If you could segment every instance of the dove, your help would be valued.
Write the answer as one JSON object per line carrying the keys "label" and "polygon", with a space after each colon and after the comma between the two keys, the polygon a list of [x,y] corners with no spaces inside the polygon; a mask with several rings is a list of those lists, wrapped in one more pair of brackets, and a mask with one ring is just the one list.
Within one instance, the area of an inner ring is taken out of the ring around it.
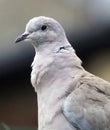
{"label": "dove", "polygon": [[110,83],[86,71],[82,66],[82,62],[78,56],[76,55],[75,51],[69,42],[67,38],[64,30],[62,26],[55,19],[48,17],[42,16],[38,16],[40,17],[35,17],[30,20],[29,21],[26,26],[25,32],[19,36],[17,38],[15,42],[17,43],[22,41],[31,43],[35,49],[35,56],[32,65],[31,80],[32,86],[33,86],[38,97],[38,129],[41,130],[110,130]]}

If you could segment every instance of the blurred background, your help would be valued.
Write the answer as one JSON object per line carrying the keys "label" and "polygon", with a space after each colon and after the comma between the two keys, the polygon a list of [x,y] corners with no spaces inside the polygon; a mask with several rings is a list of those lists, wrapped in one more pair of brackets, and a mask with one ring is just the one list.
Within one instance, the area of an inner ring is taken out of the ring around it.
{"label": "blurred background", "polygon": [[33,17],[42,15],[52,17],[59,21],[65,29],[68,39],[76,51],[77,55],[80,57],[83,62],[85,69],[96,75],[101,77],[110,82],[110,0],[50,0],[19,0],[0,0],[0,123],[4,122],[5,123],[11,126],[28,126],[33,127],[37,126],[37,97],[32,86],[30,82],[31,64],[33,60],[34,54],[34,50],[32,46],[28,44],[14,44],[16,37],[23,32],[24,32],[25,26],[29,19],[33,18]]}

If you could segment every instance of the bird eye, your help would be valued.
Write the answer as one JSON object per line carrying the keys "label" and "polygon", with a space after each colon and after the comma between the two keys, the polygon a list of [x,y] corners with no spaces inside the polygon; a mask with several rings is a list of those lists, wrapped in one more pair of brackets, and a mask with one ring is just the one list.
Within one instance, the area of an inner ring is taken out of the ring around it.
{"label": "bird eye", "polygon": [[47,28],[46,24],[45,26],[44,24],[41,28],[42,31],[46,30]]}

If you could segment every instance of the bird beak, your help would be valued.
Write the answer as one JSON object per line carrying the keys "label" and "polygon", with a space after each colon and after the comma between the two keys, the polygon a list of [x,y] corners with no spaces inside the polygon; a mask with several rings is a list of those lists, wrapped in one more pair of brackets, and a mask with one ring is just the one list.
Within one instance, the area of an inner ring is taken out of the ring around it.
{"label": "bird beak", "polygon": [[21,42],[22,41],[26,39],[29,34],[30,33],[25,33],[21,35],[16,38],[15,43]]}

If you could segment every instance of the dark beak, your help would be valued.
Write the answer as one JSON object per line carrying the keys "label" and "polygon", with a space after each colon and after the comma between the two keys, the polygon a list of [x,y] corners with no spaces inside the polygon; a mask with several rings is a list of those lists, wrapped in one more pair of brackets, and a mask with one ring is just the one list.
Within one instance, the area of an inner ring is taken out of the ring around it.
{"label": "dark beak", "polygon": [[23,34],[17,37],[15,41],[15,43],[21,42],[22,41],[26,39],[29,34],[27,33],[28,34]]}

